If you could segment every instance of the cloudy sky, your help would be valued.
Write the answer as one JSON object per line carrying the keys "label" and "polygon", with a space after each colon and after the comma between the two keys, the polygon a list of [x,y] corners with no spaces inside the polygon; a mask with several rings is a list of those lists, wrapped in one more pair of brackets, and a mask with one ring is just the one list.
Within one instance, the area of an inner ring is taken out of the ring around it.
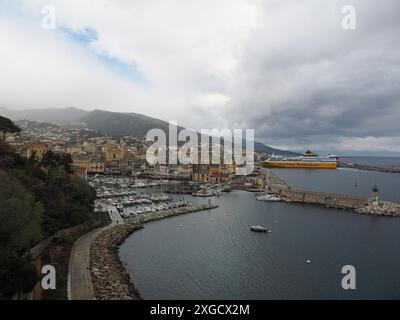
{"label": "cloudy sky", "polygon": [[[131,1],[125,0],[0,0],[0,106],[15,109],[74,106],[80,108],[142,113],[166,120],[176,120],[181,125],[195,129],[208,128],[254,128],[258,140],[274,146],[298,150],[309,148],[322,152],[333,152],[343,154],[364,154],[369,151],[384,154],[400,154],[400,7],[399,0],[188,0]],[[345,16],[341,9],[350,4],[356,9],[356,29],[344,29],[341,22]],[[55,29],[49,27],[49,14],[55,9]]]}

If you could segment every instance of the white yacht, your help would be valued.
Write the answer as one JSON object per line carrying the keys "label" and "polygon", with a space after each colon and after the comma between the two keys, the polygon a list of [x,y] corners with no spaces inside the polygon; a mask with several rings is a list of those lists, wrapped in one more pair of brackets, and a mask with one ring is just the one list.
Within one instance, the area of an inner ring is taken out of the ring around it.
{"label": "white yacht", "polygon": [[266,228],[258,225],[256,226],[252,226],[250,227],[251,231],[258,232],[266,232],[269,230]]}
{"label": "white yacht", "polygon": [[257,200],[262,201],[269,201],[274,202],[281,201],[283,200],[279,197],[275,195],[271,194],[261,194],[263,195],[258,195],[256,198]]}

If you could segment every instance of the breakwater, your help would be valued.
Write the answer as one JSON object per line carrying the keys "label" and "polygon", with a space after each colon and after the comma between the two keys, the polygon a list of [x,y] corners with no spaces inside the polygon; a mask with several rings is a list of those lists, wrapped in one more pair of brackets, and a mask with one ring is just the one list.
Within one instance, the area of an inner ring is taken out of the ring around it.
{"label": "breakwater", "polygon": [[381,216],[385,216],[398,217],[400,216],[400,204],[384,201],[380,201],[376,203],[370,202],[365,206],[360,208],[355,209],[355,212],[362,214]]}
{"label": "breakwater", "polygon": [[368,198],[364,197],[359,197],[336,194],[329,193],[317,192],[298,190],[290,188],[279,186],[271,185],[267,188],[269,192],[279,195],[284,201],[291,202],[297,202],[322,205],[329,207],[344,209],[356,209],[364,206],[368,204]]}
{"label": "breakwater", "polygon": [[340,165],[338,166],[345,168],[350,168],[362,170],[375,171],[379,172],[394,173],[400,173],[400,167],[391,167],[393,168],[388,167],[376,166],[363,164],[349,163],[340,163]]}
{"label": "breakwater", "polygon": [[126,219],[123,224],[117,225],[104,231],[97,236],[91,244],[90,266],[95,299],[107,300],[112,299],[134,300],[141,299],[140,295],[134,286],[133,282],[123,266],[119,258],[119,247],[130,234],[137,230],[141,229],[145,223],[166,218],[194,212],[212,209],[218,207],[213,204],[201,204],[197,205],[190,205],[183,207],[155,212],[144,213],[134,217]]}
{"label": "breakwater", "polygon": [[377,195],[372,196],[371,198],[330,193],[299,190],[292,188],[285,182],[269,171],[268,178],[269,184],[265,187],[269,193],[275,194],[282,198],[283,201],[318,205],[322,205],[326,207],[348,210],[352,210],[357,213],[361,214],[370,215],[396,217],[400,217],[400,204],[386,201],[380,201],[377,197]]}

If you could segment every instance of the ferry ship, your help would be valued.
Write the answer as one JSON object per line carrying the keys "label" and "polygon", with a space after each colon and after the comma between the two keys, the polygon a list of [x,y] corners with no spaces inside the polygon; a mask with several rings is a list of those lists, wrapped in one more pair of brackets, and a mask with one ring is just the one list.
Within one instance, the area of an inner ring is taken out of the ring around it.
{"label": "ferry ship", "polygon": [[266,160],[261,162],[261,166],[264,167],[289,168],[299,168],[322,169],[336,169],[339,160],[337,156],[332,155],[325,157],[320,157],[311,151],[307,150],[302,156],[294,157],[277,156],[273,155]]}

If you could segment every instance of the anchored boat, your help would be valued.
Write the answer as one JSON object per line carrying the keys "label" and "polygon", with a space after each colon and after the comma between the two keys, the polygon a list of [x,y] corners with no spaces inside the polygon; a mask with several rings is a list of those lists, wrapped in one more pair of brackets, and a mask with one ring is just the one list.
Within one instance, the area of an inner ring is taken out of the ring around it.
{"label": "anchored boat", "polygon": [[266,228],[258,225],[256,226],[252,226],[250,227],[251,231],[258,232],[266,232],[269,230]]}
{"label": "anchored boat", "polygon": [[277,202],[282,200],[281,198],[275,195],[271,194],[263,194],[256,196],[256,199],[260,201],[264,201]]}

